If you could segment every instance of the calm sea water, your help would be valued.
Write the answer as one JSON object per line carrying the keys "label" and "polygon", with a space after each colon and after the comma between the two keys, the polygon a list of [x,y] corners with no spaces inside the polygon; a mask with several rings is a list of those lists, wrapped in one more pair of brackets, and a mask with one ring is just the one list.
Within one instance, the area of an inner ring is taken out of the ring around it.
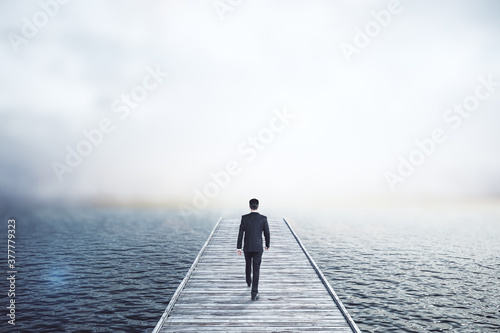
{"label": "calm sea water", "polygon": [[338,215],[322,221],[312,220],[307,224],[301,223],[298,231],[304,243],[359,327],[364,332],[500,332],[500,212],[475,211],[431,211],[394,214],[355,214]]}
{"label": "calm sea water", "polygon": [[[74,209],[68,210],[42,209],[33,212],[16,214],[16,230],[18,278],[16,282],[16,325],[14,329],[7,323],[6,308],[2,305],[2,321],[0,325],[2,332],[150,332],[167,306],[168,301],[181,281],[216,222],[215,218],[185,221],[182,217],[167,211],[153,210]],[[2,248],[6,238],[7,220],[2,221]],[[9,289],[5,284],[1,284],[2,291]]]}
{"label": "calm sea water", "polygon": [[[170,298],[187,271],[217,220],[215,215],[185,220],[174,212],[162,210],[74,209],[37,209],[16,215],[16,262],[18,273],[16,277],[16,326],[7,325],[6,307],[2,305],[1,332],[151,332],[167,305]],[[417,213],[397,215],[379,214],[334,214],[326,218],[291,220],[294,227],[310,252],[363,332],[500,332],[500,214],[491,212],[471,212],[464,214],[423,214]],[[3,216],[0,244],[6,249],[7,216]],[[2,301],[6,306],[8,285],[2,277]]]}

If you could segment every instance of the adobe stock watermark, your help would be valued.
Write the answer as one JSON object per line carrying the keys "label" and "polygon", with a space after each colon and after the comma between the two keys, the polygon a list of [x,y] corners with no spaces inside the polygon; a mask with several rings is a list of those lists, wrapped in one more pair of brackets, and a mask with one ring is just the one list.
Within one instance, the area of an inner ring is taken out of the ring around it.
{"label": "adobe stock watermark", "polygon": [[7,33],[7,38],[12,48],[17,55],[20,51],[21,45],[25,45],[39,34],[40,30],[46,27],[50,20],[58,15],[62,6],[67,4],[72,0],[40,0],[39,2],[40,10],[36,11],[30,18],[23,16],[21,19],[21,26],[20,33],[10,32]]}
{"label": "adobe stock watermark", "polygon": [[224,21],[227,13],[233,12],[236,8],[240,6],[243,1],[244,0],[213,0],[212,5],[220,20]]}
{"label": "adobe stock watermark", "polygon": [[373,19],[369,21],[364,25],[363,29],[358,26],[353,29],[355,33],[353,38],[352,43],[342,42],[339,46],[348,64],[352,63],[352,57],[356,54],[360,54],[362,49],[366,48],[374,38],[378,37],[382,31],[384,29],[388,27],[392,21],[393,17],[401,13],[403,9],[403,7],[399,0],[390,0],[387,4],[386,8],[378,11],[372,11],[370,14]]}
{"label": "adobe stock watermark", "polygon": [[194,195],[192,199],[192,206],[182,204],[179,208],[184,216],[194,211],[199,211],[207,207],[210,201],[218,196],[223,189],[227,188],[230,184],[232,179],[243,171],[244,167],[254,161],[260,152],[266,149],[266,147],[274,141],[276,136],[281,132],[283,132],[286,128],[297,115],[289,112],[285,106],[281,109],[274,109],[273,115],[270,119],[267,126],[260,129],[257,133],[249,136],[237,145],[237,157],[229,160],[225,163],[224,167],[216,171],[210,171],[207,176],[211,179],[199,188],[197,187],[193,188]]}
{"label": "adobe stock watermark", "polygon": [[[94,148],[100,146],[106,137],[115,130],[116,126],[115,122],[107,117],[103,117],[99,122],[97,127],[89,130],[85,129],[81,132],[83,137],[74,147],[66,145],[66,156],[63,162],[53,161],[51,166],[59,182],[63,182],[65,174],[73,172],[75,168],[81,165],[85,157],[89,156],[94,150]],[[135,109],[146,99],[148,95],[160,85],[169,74],[162,71],[157,64],[155,68],[149,66],[145,69],[147,73],[143,78],[140,84],[135,85],[128,94],[124,93],[118,98],[111,103],[110,110],[118,115],[119,120],[123,120],[129,117],[131,110]]]}
{"label": "adobe stock watermark", "polygon": [[[437,127],[432,130],[430,137],[414,141],[416,147],[406,156],[398,155],[398,165],[395,171],[388,171],[384,173],[385,180],[391,191],[395,193],[397,185],[404,182],[415,173],[417,168],[421,166],[430,156],[434,154],[438,146],[448,139],[447,131],[441,127]],[[492,73],[486,78],[480,75],[478,78],[479,83],[476,87],[473,94],[466,96],[461,103],[456,103],[444,112],[443,119],[446,125],[451,127],[451,129],[456,130],[461,127],[464,120],[468,118],[480,107],[481,103],[491,97],[500,85],[500,81],[494,81]]]}

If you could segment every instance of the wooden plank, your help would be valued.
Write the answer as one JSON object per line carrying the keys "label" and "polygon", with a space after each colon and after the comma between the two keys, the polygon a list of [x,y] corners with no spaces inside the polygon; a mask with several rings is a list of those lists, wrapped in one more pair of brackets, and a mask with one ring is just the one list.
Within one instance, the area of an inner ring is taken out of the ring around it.
{"label": "wooden plank", "polygon": [[240,220],[220,218],[187,274],[177,289],[155,328],[152,333],[213,331],[236,332],[246,331],[279,332],[307,331],[322,332],[360,332],[317,266],[286,220],[282,219],[269,219],[271,234],[271,248],[263,254],[259,287],[260,300],[250,301],[250,288],[246,287],[244,257],[236,254],[235,248]]}
{"label": "wooden plank", "polygon": [[361,332],[351,317],[333,289],[321,271],[300,240],[287,221],[284,219],[285,222],[288,227],[293,235],[304,252],[309,261],[318,275],[320,279],[325,286],[335,302],[339,308],[340,312],[342,313],[352,330],[357,333],[361,333]]}
{"label": "wooden plank", "polygon": [[180,293],[189,279],[193,272],[203,253],[208,246],[212,237],[215,233],[222,219],[222,216],[216,224],[213,229],[204,245],[202,247],[199,253],[195,259],[192,265],[176,290],[169,303],[167,307],[159,321],[153,330],[155,333],[159,331],[168,315],[172,309],[180,294]]}

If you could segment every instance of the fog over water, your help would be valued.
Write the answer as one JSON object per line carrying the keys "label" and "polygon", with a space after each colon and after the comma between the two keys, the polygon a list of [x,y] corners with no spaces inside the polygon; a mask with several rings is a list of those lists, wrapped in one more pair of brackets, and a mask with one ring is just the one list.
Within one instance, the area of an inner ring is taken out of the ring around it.
{"label": "fog over water", "polygon": [[235,4],[229,9],[216,1],[197,4],[156,1],[78,1],[46,7],[34,1],[0,3],[1,50],[0,147],[0,194],[4,201],[70,201],[105,204],[154,204],[178,208],[182,204],[205,209],[241,204],[253,196],[264,198],[270,206],[333,201],[339,198],[410,197],[496,197],[500,190],[499,120],[500,86],[498,3],[484,0],[472,3],[467,1],[373,1],[368,4],[361,1],[256,2]]}
{"label": "fog over water", "polygon": [[[248,200],[254,196],[261,201],[260,212],[271,217],[289,219],[362,330],[368,332],[494,332],[498,331],[498,285],[500,214],[500,112],[500,4],[493,0],[465,1],[353,0],[325,1],[242,1],[212,0],[204,2],[103,0],[0,1],[0,243],[7,248],[8,220],[15,217],[19,275],[17,316],[22,332],[97,330],[150,332],[219,216],[237,218],[248,211]],[[7,279],[1,278],[1,290],[8,290]]]}

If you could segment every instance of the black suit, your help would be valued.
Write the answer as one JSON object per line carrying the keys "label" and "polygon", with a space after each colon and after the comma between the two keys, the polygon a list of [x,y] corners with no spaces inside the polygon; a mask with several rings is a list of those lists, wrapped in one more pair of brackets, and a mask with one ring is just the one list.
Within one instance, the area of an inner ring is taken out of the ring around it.
{"label": "black suit", "polygon": [[[260,268],[263,249],[262,238],[262,234],[264,232],[266,248],[269,248],[270,244],[270,232],[267,217],[256,212],[252,212],[242,216],[237,243],[237,249],[242,249],[242,242],[244,237],[244,243],[243,250],[245,254],[246,266],[246,280],[248,285],[252,284],[252,295],[256,295],[258,292],[258,288]],[[253,281],[251,276],[252,260],[253,262]]]}

